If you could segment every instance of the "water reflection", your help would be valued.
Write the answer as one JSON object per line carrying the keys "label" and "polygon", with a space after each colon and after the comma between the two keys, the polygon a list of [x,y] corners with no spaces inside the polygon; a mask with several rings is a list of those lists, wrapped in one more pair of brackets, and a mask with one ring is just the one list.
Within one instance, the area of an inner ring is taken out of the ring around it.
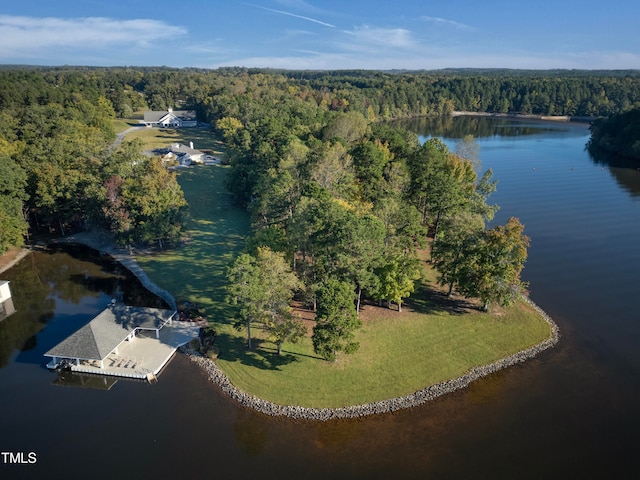
{"label": "water reflection", "polygon": [[626,191],[634,197],[640,196],[640,163],[639,161],[620,156],[610,152],[607,152],[597,148],[588,148],[588,152],[591,159],[595,164],[602,165],[607,167],[618,184]]}
{"label": "water reflection", "polygon": [[[19,351],[15,361],[42,364],[43,353],[87,322],[114,297],[129,305],[167,308],[163,301],[148,292],[135,278],[110,258],[88,248],[76,245],[45,248],[35,251],[11,269],[3,273],[3,277],[11,281],[12,299],[16,312],[0,323],[0,369],[7,366],[14,352]],[[55,319],[50,328],[43,328]]]}
{"label": "water reflection", "polygon": [[476,138],[487,137],[508,137],[542,135],[548,132],[553,132],[565,137],[584,136],[584,124],[574,124],[566,122],[548,122],[529,119],[519,119],[495,117],[469,116],[460,116],[456,117],[448,116],[446,117],[422,117],[406,119],[391,123],[416,133],[420,136],[427,137],[444,137],[454,139],[460,139],[467,135],[471,135]]}

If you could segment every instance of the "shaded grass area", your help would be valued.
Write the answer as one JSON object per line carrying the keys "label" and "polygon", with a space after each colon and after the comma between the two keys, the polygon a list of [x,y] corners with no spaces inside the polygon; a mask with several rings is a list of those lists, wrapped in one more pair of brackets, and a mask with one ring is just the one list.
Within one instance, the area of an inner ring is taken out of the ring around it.
{"label": "shaded grass area", "polygon": [[475,366],[490,363],[540,342],[550,336],[550,326],[529,306],[520,302],[506,309],[498,308],[489,313],[478,312],[474,304],[460,298],[448,299],[440,289],[434,288],[435,272],[427,269],[424,280],[401,313],[367,304],[361,314],[365,325],[356,333],[361,349],[354,355],[342,356],[335,362],[327,362],[315,356],[309,336],[294,344],[285,344],[281,356],[277,355],[276,348],[259,328],[253,328],[255,348],[249,352],[245,347],[245,332],[233,329],[233,309],[224,301],[225,269],[244,246],[244,239],[250,230],[247,212],[232,204],[223,184],[227,169],[221,166],[203,166],[180,171],[178,178],[189,204],[188,241],[180,248],[137,258],[151,279],[174,294],[179,303],[186,300],[197,303],[217,330],[216,344],[220,351],[218,364],[238,388],[275,403],[319,407],[335,407],[372,402],[403,395],[460,375]]}
{"label": "shaded grass area", "polygon": [[122,132],[130,127],[139,125],[137,120],[125,119],[113,119],[112,122],[113,127],[116,134]]}
{"label": "shaded grass area", "polygon": [[218,333],[216,345],[227,355],[247,362],[247,367],[252,367],[245,353],[243,333],[233,329],[234,311],[225,301],[226,269],[244,247],[245,239],[249,232],[249,220],[247,212],[234,204],[223,183],[228,167],[217,165],[193,167],[179,171],[178,179],[189,205],[189,216],[186,226],[186,241],[181,247],[136,257],[138,261],[153,281],[173,294],[179,305],[186,301],[195,303],[202,313],[213,325]]}
{"label": "shaded grass area", "polygon": [[326,362],[315,357],[309,337],[296,345],[286,345],[281,359],[277,358],[275,347],[265,341],[255,351],[245,355],[251,360],[226,355],[218,363],[239,388],[276,403],[320,407],[335,407],[372,402],[412,393],[427,386],[462,375],[473,367],[490,363],[536,344],[550,336],[550,326],[530,307],[522,302],[493,314],[476,311],[457,313],[434,306],[428,314],[406,308],[402,313],[368,305],[361,314],[366,322],[356,335],[361,347],[355,355],[341,355],[337,362]]}
{"label": "shaded grass area", "polygon": [[209,319],[221,323],[226,323],[232,313],[224,300],[225,270],[243,248],[245,239],[249,232],[249,218],[245,210],[233,204],[231,197],[227,192],[223,183],[228,167],[217,165],[192,167],[178,171],[178,180],[185,193],[185,197],[189,205],[189,215],[186,225],[186,239],[184,244],[177,248],[148,254],[137,258],[151,279],[172,293],[179,304],[184,301],[195,302]]}

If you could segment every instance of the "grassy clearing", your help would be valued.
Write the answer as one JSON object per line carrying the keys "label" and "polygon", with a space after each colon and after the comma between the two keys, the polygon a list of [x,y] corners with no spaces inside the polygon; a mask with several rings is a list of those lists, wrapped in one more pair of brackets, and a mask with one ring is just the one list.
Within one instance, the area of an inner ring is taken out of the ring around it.
{"label": "grassy clearing", "polygon": [[224,352],[219,364],[239,388],[276,403],[321,407],[333,407],[371,402],[411,393],[424,387],[461,375],[474,366],[487,364],[538,343],[550,335],[549,326],[530,306],[520,303],[508,309],[501,310],[498,315],[465,310],[460,312],[434,304],[429,311],[406,310],[401,313],[367,305],[361,315],[365,318],[365,326],[356,334],[361,346],[357,354],[339,357],[337,362],[331,363],[318,359],[313,352],[310,339],[306,338],[299,345],[286,345],[282,358],[277,357],[274,346],[265,341],[255,352],[230,356]]}
{"label": "grassy clearing", "polygon": [[142,128],[127,135],[126,140],[129,141],[138,138],[142,140],[144,144],[144,148],[149,150],[159,148],[164,148],[173,143],[179,143],[187,145],[192,141],[195,149],[217,156],[223,156],[225,151],[223,143],[213,134],[209,128],[204,127],[176,128]]}
{"label": "grassy clearing", "polygon": [[120,119],[113,119],[112,122],[111,122],[115,132],[117,134],[123,131],[132,126],[134,126],[138,124],[138,122],[134,120]]}
{"label": "grassy clearing", "polygon": [[[519,303],[507,309],[497,309],[489,314],[479,312],[463,299],[448,300],[440,291],[422,286],[413,296],[402,313],[369,305],[361,312],[365,324],[356,336],[362,347],[355,355],[340,357],[336,363],[325,362],[314,354],[310,338],[304,338],[299,344],[285,344],[283,355],[278,356],[274,345],[266,340],[260,329],[254,329],[257,347],[252,353],[245,350],[245,333],[231,328],[233,312],[224,301],[225,268],[242,248],[248,229],[247,213],[232,205],[223,185],[226,167],[206,166],[181,171],[178,178],[189,203],[191,215],[188,225],[189,242],[182,248],[139,258],[141,264],[154,281],[174,294],[179,302],[183,300],[195,301],[215,325],[218,335],[216,342],[221,353],[218,363],[237,387],[274,403],[321,407],[335,407],[376,401],[410,393],[435,383],[458,376],[475,366],[492,362],[549,338],[550,330],[545,321],[528,305]],[[435,272],[427,271],[425,284],[432,285]]]}
{"label": "grassy clearing", "polygon": [[179,171],[178,180],[184,191],[190,210],[186,228],[187,239],[183,247],[138,257],[139,262],[150,277],[160,286],[170,291],[179,303],[185,301],[196,302],[209,318],[224,323],[230,314],[224,299],[225,270],[244,246],[245,239],[249,232],[249,224],[247,212],[234,205],[223,184],[227,167],[217,165],[193,167]]}

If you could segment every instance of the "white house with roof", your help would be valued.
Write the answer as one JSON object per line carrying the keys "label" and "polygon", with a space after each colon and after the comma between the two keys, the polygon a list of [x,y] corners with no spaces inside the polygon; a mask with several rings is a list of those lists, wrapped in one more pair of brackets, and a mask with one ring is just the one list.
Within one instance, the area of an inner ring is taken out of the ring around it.
{"label": "white house with roof", "polygon": [[170,108],[170,109],[162,111],[144,111],[144,124],[148,127],[161,127],[165,128],[170,127],[174,128],[193,127],[197,126],[196,111],[184,110],[175,111]]}
{"label": "white house with roof", "polygon": [[167,153],[163,156],[163,160],[166,161],[176,160],[180,166],[188,166],[194,163],[203,163],[205,155],[202,151],[194,149],[192,141],[189,146],[184,145],[177,143],[172,144],[171,146],[167,148]]}

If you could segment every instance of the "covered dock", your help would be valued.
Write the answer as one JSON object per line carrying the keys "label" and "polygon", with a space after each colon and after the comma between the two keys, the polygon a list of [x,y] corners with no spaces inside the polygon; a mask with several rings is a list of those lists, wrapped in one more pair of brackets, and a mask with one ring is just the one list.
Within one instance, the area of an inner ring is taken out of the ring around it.
{"label": "covered dock", "polygon": [[6,280],[0,280],[0,320],[3,320],[11,315],[16,312],[13,302],[11,291],[9,284],[10,282]]}
{"label": "covered dock", "polygon": [[91,321],[44,354],[52,359],[46,366],[51,369],[64,367],[76,372],[91,373],[136,378],[153,378],[170,359],[178,347],[187,343],[198,336],[199,326],[191,322],[174,321],[176,311],[144,307],[136,307],[121,305],[110,305]]}

